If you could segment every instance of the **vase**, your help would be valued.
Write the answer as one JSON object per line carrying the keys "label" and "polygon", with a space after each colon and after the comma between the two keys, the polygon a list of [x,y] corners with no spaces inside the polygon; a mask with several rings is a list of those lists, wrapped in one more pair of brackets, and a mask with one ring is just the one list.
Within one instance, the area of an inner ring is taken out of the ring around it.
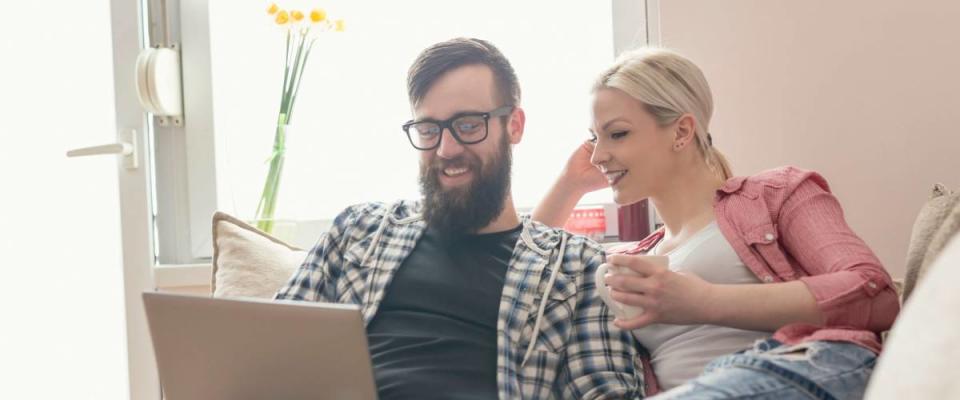
{"label": "vase", "polygon": [[269,159],[269,169],[267,175],[254,218],[257,223],[257,228],[267,233],[272,233],[275,225],[275,220],[274,216],[276,208],[285,158],[286,142],[289,125],[283,123],[284,118],[281,118],[276,128],[273,149]]}

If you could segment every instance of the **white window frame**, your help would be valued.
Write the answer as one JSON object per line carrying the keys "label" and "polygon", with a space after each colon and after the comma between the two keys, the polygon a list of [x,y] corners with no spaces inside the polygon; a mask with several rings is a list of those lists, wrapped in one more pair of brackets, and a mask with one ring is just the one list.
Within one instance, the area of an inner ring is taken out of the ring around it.
{"label": "white window frame", "polygon": [[183,116],[177,119],[153,117],[154,141],[155,185],[157,254],[160,265],[175,265],[208,262],[212,254],[210,221],[217,204],[216,156],[213,120],[212,78],[209,25],[208,0],[146,0],[149,5],[150,45],[174,48],[180,50],[183,97]]}
{"label": "white window frame", "polygon": [[660,17],[659,6],[660,0],[612,0],[614,56],[618,56],[621,52],[643,46],[660,46]]}

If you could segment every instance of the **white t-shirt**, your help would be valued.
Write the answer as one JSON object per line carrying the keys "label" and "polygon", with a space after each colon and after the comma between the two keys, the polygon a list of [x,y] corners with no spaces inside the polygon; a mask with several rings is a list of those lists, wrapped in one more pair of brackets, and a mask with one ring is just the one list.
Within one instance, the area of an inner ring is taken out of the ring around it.
{"label": "white t-shirt", "polygon": [[[685,325],[654,324],[633,331],[635,338],[650,352],[652,365],[661,388],[665,390],[678,386],[698,376],[709,362],[718,357],[736,352],[751,347],[756,340],[768,338],[773,332],[752,331],[712,325]],[[743,284],[760,283],[759,279],[748,269],[725,239],[715,221],[665,255],[670,259],[670,270],[695,274],[709,282],[720,284]],[[656,248],[649,254],[656,254]]]}

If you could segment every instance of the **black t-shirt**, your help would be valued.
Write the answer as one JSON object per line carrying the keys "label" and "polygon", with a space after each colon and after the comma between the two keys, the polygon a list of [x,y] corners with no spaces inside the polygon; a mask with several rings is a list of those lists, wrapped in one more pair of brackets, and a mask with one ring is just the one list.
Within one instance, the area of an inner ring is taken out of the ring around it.
{"label": "black t-shirt", "polygon": [[507,267],[522,226],[510,230],[491,234],[442,237],[428,228],[412,252],[395,273],[375,316],[367,328],[369,344],[380,399],[497,399],[497,324],[500,300]]}

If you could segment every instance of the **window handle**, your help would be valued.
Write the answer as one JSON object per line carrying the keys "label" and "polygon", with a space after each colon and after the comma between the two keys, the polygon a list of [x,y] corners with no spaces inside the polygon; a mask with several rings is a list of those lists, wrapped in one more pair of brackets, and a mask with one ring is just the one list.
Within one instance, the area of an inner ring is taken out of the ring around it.
{"label": "window handle", "polygon": [[67,152],[67,157],[75,157],[116,154],[123,157],[124,165],[125,169],[135,169],[138,167],[136,145],[136,130],[127,130],[121,132],[122,139],[116,143],[102,145],[82,148],[71,150]]}
{"label": "window handle", "polygon": [[93,155],[116,154],[128,155],[133,153],[133,147],[128,143],[116,143],[111,144],[82,148],[68,151],[67,156],[70,157],[89,156]]}

